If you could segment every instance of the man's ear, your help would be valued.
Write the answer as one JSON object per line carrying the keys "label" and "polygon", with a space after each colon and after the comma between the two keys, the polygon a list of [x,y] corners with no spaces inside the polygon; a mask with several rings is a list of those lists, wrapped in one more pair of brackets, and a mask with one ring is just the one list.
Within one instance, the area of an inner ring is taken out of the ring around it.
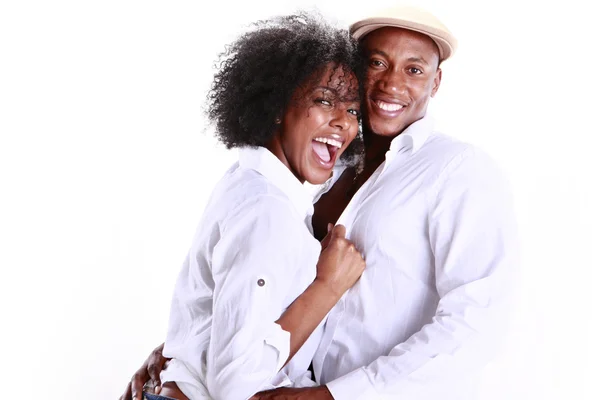
{"label": "man's ear", "polygon": [[437,92],[441,83],[442,77],[442,72],[441,68],[438,67],[437,71],[436,69],[436,74],[434,80],[434,84],[430,96],[433,98]]}

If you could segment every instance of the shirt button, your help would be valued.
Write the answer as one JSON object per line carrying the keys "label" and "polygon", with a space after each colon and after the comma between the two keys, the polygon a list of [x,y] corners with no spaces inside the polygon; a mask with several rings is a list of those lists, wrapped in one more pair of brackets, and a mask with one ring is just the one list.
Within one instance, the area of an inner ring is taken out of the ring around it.
{"label": "shirt button", "polygon": [[259,279],[257,282],[258,286],[263,287],[265,284],[265,280],[263,279]]}

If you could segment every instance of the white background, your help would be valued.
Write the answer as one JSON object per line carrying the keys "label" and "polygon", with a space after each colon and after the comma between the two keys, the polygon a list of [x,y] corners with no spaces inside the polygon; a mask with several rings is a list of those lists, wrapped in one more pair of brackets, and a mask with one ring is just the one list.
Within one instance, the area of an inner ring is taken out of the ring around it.
{"label": "white background", "polygon": [[[3,382],[2,398],[116,399],[145,357],[164,338],[172,287],[212,186],[237,155],[217,144],[201,112],[216,56],[236,35],[241,26],[259,18],[314,5],[314,1],[218,1],[208,7],[199,1],[5,1],[0,4],[0,297],[1,316],[0,369]],[[598,129],[598,21],[586,1],[439,1],[419,1],[438,15],[454,32],[461,42],[457,55],[445,65],[442,86],[431,107],[447,133],[482,146],[498,160],[512,181],[524,248],[519,307],[506,351],[487,371],[481,399],[599,399],[599,271],[600,217]],[[394,1],[321,0],[318,9],[343,24]]]}

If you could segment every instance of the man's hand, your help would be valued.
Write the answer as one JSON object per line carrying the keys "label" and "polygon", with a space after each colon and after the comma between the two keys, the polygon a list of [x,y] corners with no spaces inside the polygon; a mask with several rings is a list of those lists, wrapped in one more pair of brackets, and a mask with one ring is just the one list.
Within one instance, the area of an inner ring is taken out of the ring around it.
{"label": "man's hand", "polygon": [[169,359],[163,357],[162,352],[165,343],[163,343],[153,350],[140,368],[136,372],[127,386],[125,391],[119,400],[129,400],[133,399],[138,400],[142,400],[142,395],[144,384],[148,381],[150,381],[151,386],[156,394],[160,393],[161,388],[160,373],[162,370],[166,368]]}
{"label": "man's hand", "polygon": [[326,386],[318,386],[320,387],[302,388],[281,388],[257,393],[249,400],[334,400]]}

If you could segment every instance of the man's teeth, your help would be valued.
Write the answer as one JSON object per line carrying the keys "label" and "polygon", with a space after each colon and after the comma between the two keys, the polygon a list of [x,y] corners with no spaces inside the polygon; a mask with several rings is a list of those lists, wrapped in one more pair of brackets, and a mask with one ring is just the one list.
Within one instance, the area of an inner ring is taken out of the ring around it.
{"label": "man's teeth", "polygon": [[341,148],[343,144],[342,142],[329,138],[316,138],[313,140],[320,142],[334,146],[338,148]]}
{"label": "man's teeth", "polygon": [[386,111],[397,111],[403,108],[403,106],[399,104],[386,103],[386,102],[381,101],[377,101],[376,103],[378,107]]}

